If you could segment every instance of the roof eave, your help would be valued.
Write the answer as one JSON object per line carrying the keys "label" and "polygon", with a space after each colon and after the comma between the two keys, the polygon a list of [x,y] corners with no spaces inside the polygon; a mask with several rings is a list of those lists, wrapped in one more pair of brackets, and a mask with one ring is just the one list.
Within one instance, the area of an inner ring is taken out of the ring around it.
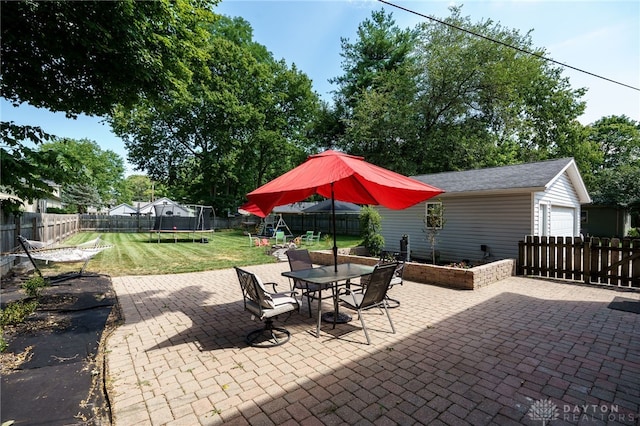
{"label": "roof eave", "polygon": [[580,204],[587,204],[593,202],[589,195],[576,163],[574,159],[567,163],[567,164],[552,180],[547,183],[546,187],[549,187],[566,171],[573,185],[579,200]]}
{"label": "roof eave", "polygon": [[543,191],[547,188],[543,187],[524,187],[522,188],[514,188],[492,189],[487,190],[465,191],[461,191],[457,192],[453,191],[447,191],[437,196],[439,197],[444,198],[467,196],[474,195],[478,196],[497,195],[525,194]]}

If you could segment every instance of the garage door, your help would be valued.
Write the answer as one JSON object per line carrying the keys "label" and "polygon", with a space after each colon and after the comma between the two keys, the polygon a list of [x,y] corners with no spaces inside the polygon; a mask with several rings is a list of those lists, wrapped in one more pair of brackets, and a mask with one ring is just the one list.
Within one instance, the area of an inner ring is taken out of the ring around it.
{"label": "garage door", "polygon": [[574,236],[575,210],[574,208],[555,206],[551,206],[550,225],[550,236]]}

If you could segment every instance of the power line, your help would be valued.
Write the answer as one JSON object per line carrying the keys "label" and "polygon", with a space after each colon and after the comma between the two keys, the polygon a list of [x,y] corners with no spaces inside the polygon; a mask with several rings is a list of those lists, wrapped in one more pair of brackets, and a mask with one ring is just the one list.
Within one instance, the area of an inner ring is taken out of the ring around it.
{"label": "power line", "polygon": [[385,0],[377,0],[380,2],[399,9],[453,28],[475,36],[504,46],[555,64],[601,79],[638,91],[640,91],[640,88],[635,87],[591,72],[566,64],[544,56],[537,53],[528,51],[519,47],[491,38],[475,32],[452,24],[428,15],[423,14],[412,10],[389,2]]}

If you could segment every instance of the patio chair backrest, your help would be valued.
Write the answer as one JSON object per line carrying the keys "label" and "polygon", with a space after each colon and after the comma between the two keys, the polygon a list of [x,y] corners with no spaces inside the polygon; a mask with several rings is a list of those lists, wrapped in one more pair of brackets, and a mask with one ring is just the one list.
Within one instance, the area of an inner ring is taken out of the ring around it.
{"label": "patio chair backrest", "polygon": [[[286,251],[287,256],[291,271],[303,270],[313,268],[313,266],[308,249],[299,249],[297,250],[291,249]],[[294,287],[299,288],[306,288],[306,283],[294,279]]]}
{"label": "patio chair backrest", "polygon": [[379,304],[383,301],[389,288],[390,282],[394,275],[397,265],[396,263],[390,263],[376,266],[371,275],[361,302],[359,308],[362,309]]}
{"label": "patio chair backrest", "polygon": [[278,243],[280,240],[283,244],[286,243],[286,237],[284,231],[276,231],[275,234],[275,244],[279,244]]}
{"label": "patio chair backrest", "polygon": [[291,271],[303,270],[304,269],[309,269],[313,267],[313,266],[308,249],[300,249],[296,250],[290,249],[286,253],[289,263]]}
{"label": "patio chair backrest", "polygon": [[398,262],[393,275],[390,286],[393,286],[397,284],[403,285],[403,277],[405,265],[405,261],[402,261]]}
{"label": "patio chair backrest", "polygon": [[258,315],[261,315],[263,308],[269,308],[273,307],[269,296],[265,291],[264,287],[255,274],[249,272],[240,268],[236,267],[235,268],[242,291],[244,306],[246,310],[252,311]]}

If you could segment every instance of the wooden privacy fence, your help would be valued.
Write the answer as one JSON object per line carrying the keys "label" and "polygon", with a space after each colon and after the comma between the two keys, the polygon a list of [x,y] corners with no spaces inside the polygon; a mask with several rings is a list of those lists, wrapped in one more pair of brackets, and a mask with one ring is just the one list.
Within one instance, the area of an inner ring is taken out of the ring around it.
{"label": "wooden privacy fence", "polygon": [[[328,213],[302,214],[291,214],[283,213],[282,217],[290,229],[295,234],[303,234],[307,231],[322,232],[322,234],[333,234],[332,214]],[[360,235],[360,222],[358,214],[336,214],[336,234],[341,235]]]}
{"label": "wooden privacy fence", "polygon": [[[110,232],[147,232],[154,228],[155,220],[155,216],[148,216],[144,215],[115,216],[91,214],[81,214],[79,220],[81,231]],[[242,217],[216,217],[211,220],[211,226],[215,229],[222,229],[241,228]]]}
{"label": "wooden privacy fence", "polygon": [[79,231],[79,223],[77,214],[46,214],[26,212],[19,216],[8,218],[3,218],[0,224],[0,230],[1,252],[9,251],[18,246],[17,236],[21,235],[27,239],[41,241],[49,245],[58,243],[73,235]]}
{"label": "wooden privacy fence", "polygon": [[621,287],[640,288],[640,239],[597,238],[593,237],[584,240],[580,237],[549,237],[527,236],[524,241],[519,242],[518,274],[582,281],[586,283],[598,284]]}
{"label": "wooden privacy fence", "polygon": [[105,232],[136,232],[147,231],[153,228],[155,217],[143,215],[137,216],[115,216],[91,214],[82,214],[79,219],[80,223],[80,229],[84,231]]}

